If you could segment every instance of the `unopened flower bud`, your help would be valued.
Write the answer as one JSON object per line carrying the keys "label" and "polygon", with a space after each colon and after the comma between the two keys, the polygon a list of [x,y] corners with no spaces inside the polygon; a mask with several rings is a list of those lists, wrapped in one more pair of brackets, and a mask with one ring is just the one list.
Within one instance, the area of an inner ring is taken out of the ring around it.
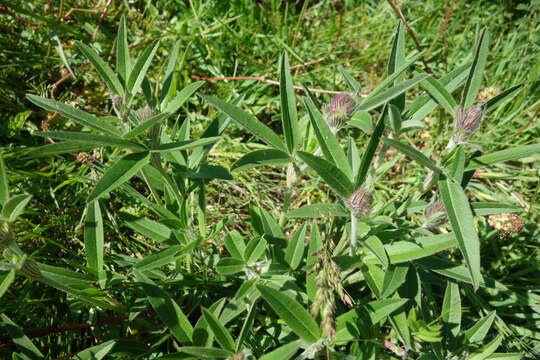
{"label": "unopened flower bud", "polygon": [[323,111],[327,122],[332,129],[338,130],[344,126],[345,122],[352,114],[356,105],[356,102],[347,92],[343,92],[338,94],[333,98],[329,104],[324,107]]}
{"label": "unopened flower bud", "polygon": [[0,250],[3,250],[9,247],[14,241],[13,236],[7,224],[3,223],[5,224],[0,224]]}
{"label": "unopened flower bud", "polygon": [[138,111],[138,117],[140,122],[143,123],[150,119],[151,118],[157,115],[158,113],[157,111],[153,109],[148,106],[145,106],[145,107],[139,110]]}
{"label": "unopened flower bud", "polygon": [[371,208],[372,198],[371,192],[365,187],[360,187],[352,194],[348,200],[348,204],[351,209],[358,215],[367,216],[369,213]]}
{"label": "unopened flower bud", "polygon": [[424,214],[426,219],[424,226],[429,229],[434,228],[441,226],[446,223],[448,219],[446,211],[443,202],[440,200],[438,200],[426,207]]}
{"label": "unopened flower bud", "polygon": [[20,270],[22,274],[30,278],[37,278],[41,277],[41,272],[37,265],[34,261],[30,259],[26,259]]}
{"label": "unopened flower bud", "polygon": [[118,95],[112,95],[111,98],[112,103],[114,108],[118,111],[119,111],[122,109],[123,103],[123,97]]}
{"label": "unopened flower bud", "polygon": [[453,140],[455,144],[460,144],[466,141],[473,133],[477,131],[483,119],[484,115],[482,108],[478,106],[474,106],[464,110],[461,106],[458,106],[456,110],[455,126],[454,131]]}

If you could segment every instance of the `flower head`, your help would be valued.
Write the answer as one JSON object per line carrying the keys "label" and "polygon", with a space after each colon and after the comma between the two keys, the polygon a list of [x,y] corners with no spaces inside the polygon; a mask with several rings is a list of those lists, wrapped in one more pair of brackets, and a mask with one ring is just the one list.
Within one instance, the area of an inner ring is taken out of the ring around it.
{"label": "flower head", "polygon": [[338,130],[343,127],[345,122],[352,114],[356,105],[356,102],[351,95],[345,92],[343,92],[338,94],[332,99],[330,103],[325,106],[323,110],[326,120],[330,127],[336,130]]}
{"label": "flower head", "polygon": [[438,200],[426,207],[424,214],[425,216],[425,221],[424,226],[429,229],[434,228],[441,226],[446,223],[448,219],[446,211],[443,202],[440,200]]}
{"label": "flower head", "polygon": [[348,202],[349,207],[358,215],[367,216],[370,212],[372,201],[372,197],[371,193],[368,189],[364,187],[360,187],[349,197]]}
{"label": "flower head", "polygon": [[482,108],[478,106],[474,106],[464,110],[461,106],[457,106],[456,113],[453,139],[454,143],[459,144],[463,143],[472,135],[477,131],[483,119],[484,115]]}

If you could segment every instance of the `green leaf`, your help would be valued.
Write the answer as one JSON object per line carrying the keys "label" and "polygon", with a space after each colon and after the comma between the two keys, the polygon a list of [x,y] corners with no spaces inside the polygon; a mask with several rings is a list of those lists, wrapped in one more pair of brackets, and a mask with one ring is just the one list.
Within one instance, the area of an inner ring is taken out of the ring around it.
{"label": "green leaf", "polygon": [[142,287],[152,307],[159,317],[171,331],[178,341],[182,343],[191,343],[193,334],[193,328],[189,321],[182,310],[169,294],[156,285],[141,272],[136,269],[133,269],[136,281],[138,281]]}
{"label": "green leaf", "polygon": [[249,153],[245,155],[234,163],[231,167],[231,171],[256,167],[261,166],[282,166],[292,161],[291,157],[285,152],[280,150],[272,149],[265,149],[263,150],[257,150]]}
{"label": "green leaf", "polygon": [[78,353],[72,358],[75,360],[101,360],[105,358],[115,346],[118,342],[118,340],[110,340],[103,343],[90,347],[89,347]]}
{"label": "green leaf", "polygon": [[461,326],[461,322],[462,314],[460,293],[458,284],[452,281],[448,281],[444,297],[442,309],[441,314],[441,318],[445,325],[446,331],[449,331],[455,338],[459,335]]}
{"label": "green leaf", "polygon": [[408,156],[416,161],[420,164],[432,170],[436,173],[440,174],[442,171],[434,162],[423,154],[423,153],[408,145],[396,140],[388,138],[384,138],[383,142],[393,147],[397,150]]}
{"label": "green leaf", "polygon": [[148,152],[140,152],[127,155],[122,158],[108,169],[107,169],[102,177],[95,186],[93,192],[88,196],[87,202],[90,202],[99,198],[117,188],[126,182],[147,164],[150,156]]}
{"label": "green leaf", "polygon": [[[199,357],[205,359],[222,358],[226,358],[233,357],[234,353],[227,350],[217,348],[203,347],[179,347],[178,350],[183,353]],[[171,355],[167,355],[166,359],[170,358]]]}
{"label": "green leaf", "polygon": [[297,155],[310,167],[325,181],[340,195],[347,198],[354,192],[353,185],[347,176],[333,164],[322,158],[300,150]]}
{"label": "green leaf", "polygon": [[305,248],[305,237],[307,228],[307,224],[305,222],[294,234],[291,239],[285,251],[285,259],[290,266],[292,270],[296,270],[300,264],[304,256]]}
{"label": "green leaf", "polygon": [[246,262],[250,263],[256,261],[261,258],[264,254],[266,250],[268,245],[265,239],[261,238],[253,237],[253,239],[249,241],[244,254]]}
{"label": "green leaf", "polygon": [[252,115],[242,110],[236,106],[232,105],[212,96],[204,95],[198,95],[206,101],[214,106],[227,115],[240,126],[248,131],[269,145],[275,148],[286,152],[287,150],[280,138],[267,126],[260,122]]}
{"label": "green leaf", "polygon": [[[457,242],[454,233],[418,237],[415,242],[409,241],[397,241],[389,245],[385,245],[384,247],[391,264],[396,264],[428,257],[438,252],[452,248],[457,246]],[[382,263],[375,254],[367,254],[364,259],[364,263]]]}
{"label": "green leaf", "polygon": [[507,99],[508,98],[512,95],[513,95],[523,88],[523,84],[519,84],[511,87],[510,88],[503,91],[497,95],[490,99],[485,103],[482,106],[482,110],[486,112],[492,110],[501,104],[503,100]]}
{"label": "green leaf", "polygon": [[128,93],[132,96],[138,92],[145,77],[148,69],[155,54],[159,45],[159,41],[156,41],[145,49],[143,53],[137,60],[132,70],[127,82],[127,89]]}
{"label": "green leaf", "polygon": [[7,173],[4,161],[2,152],[0,152],[0,210],[1,210],[3,206],[7,203],[10,197],[9,192],[9,185],[7,177]]}
{"label": "green leaf", "polygon": [[15,278],[15,271],[16,270],[12,269],[11,270],[0,275],[0,300],[2,297],[8,289],[11,284]]}
{"label": "green leaf", "polygon": [[287,54],[284,52],[281,57],[280,66],[280,87],[281,109],[282,122],[283,130],[289,154],[292,154],[299,143],[298,124],[296,105],[296,100],[289,65]]}
{"label": "green leaf", "polygon": [[303,340],[311,344],[317,341],[320,337],[320,331],[317,324],[309,314],[307,310],[300,305],[297,301],[282,292],[263,285],[256,285],[263,298],[283,321]]}
{"label": "green leaf", "polygon": [[124,220],[126,225],[132,229],[140,233],[150,239],[160,243],[170,242],[174,238],[171,230],[167,226],[152,220],[142,217],[137,217],[130,214],[121,212],[119,215]]}
{"label": "green leaf", "polygon": [[216,266],[216,270],[219,274],[226,275],[230,275],[238,273],[243,271],[245,266],[244,260],[236,258],[227,257],[220,259]]}
{"label": "green leaf", "polygon": [[225,236],[224,240],[224,244],[229,253],[234,257],[238,259],[244,259],[245,247],[245,243],[243,237],[236,231],[231,231]]}
{"label": "green leaf", "polygon": [[347,217],[351,214],[345,210],[341,205],[334,203],[317,203],[315,204],[307,205],[300,208],[291,210],[287,212],[286,216],[292,218],[326,218],[332,216]]}
{"label": "green leaf", "polygon": [[173,114],[169,113],[161,113],[156,115],[145,121],[127,133],[123,135],[123,139],[130,139],[142,134],[149,129],[154,126],[169,118]]}
{"label": "green leaf", "polygon": [[168,264],[174,263],[174,262],[182,252],[189,248],[188,246],[180,245],[174,245],[167,248],[153,253],[145,257],[141,260],[137,262],[134,266],[138,271],[143,272],[155,269]]}
{"label": "green leaf", "polygon": [[431,96],[436,102],[440,105],[452,116],[454,116],[457,105],[457,103],[453,97],[440,82],[436,79],[432,77],[428,77],[420,84]]}
{"label": "green leaf", "polygon": [[125,17],[122,15],[119,26],[116,41],[116,69],[122,79],[126,82],[130,75],[131,71],[131,61],[129,52],[129,48],[127,40],[127,34]]}
{"label": "green leaf", "polygon": [[66,132],[62,131],[56,132],[41,132],[37,131],[32,133],[35,135],[45,137],[50,137],[56,139],[75,141],[95,147],[100,146],[106,146],[130,149],[138,151],[144,151],[145,147],[135,142],[129,141],[118,137],[110,136],[97,135],[87,132]]}
{"label": "green leaf", "polygon": [[488,332],[492,325],[496,315],[495,310],[489,314],[478,321],[470,328],[464,332],[464,334],[469,343],[473,343],[482,342],[485,338]]}
{"label": "green leaf", "polygon": [[33,149],[26,153],[25,157],[33,158],[38,157],[42,157],[60,154],[71,152],[81,152],[88,151],[100,145],[89,143],[84,143],[77,141],[63,141],[57,143],[44,145]]}
{"label": "green leaf", "polygon": [[359,82],[350,75],[342,66],[338,65],[338,71],[340,72],[344,79],[347,84],[352,91],[357,92],[359,91],[361,86]]}
{"label": "green leaf", "polygon": [[252,332],[254,320],[257,313],[256,308],[254,303],[249,306],[248,314],[245,319],[236,342],[235,349],[235,353],[239,353],[242,349],[243,345],[247,338]]}
{"label": "green leaf", "polygon": [[77,41],[76,46],[79,50],[90,62],[95,68],[101,77],[105,82],[107,86],[111,92],[117,95],[123,96],[125,94],[124,89],[121,84],[118,78],[106,62],[101,59],[101,58],[92,48],[85,44]]}
{"label": "green leaf", "polygon": [[400,111],[398,107],[392,104],[389,104],[388,109],[388,113],[390,125],[392,130],[393,134],[400,134],[402,125],[401,120],[401,115]]}
{"label": "green leaf", "polygon": [[409,269],[409,264],[399,264],[397,265],[393,265],[388,268],[385,273],[383,285],[381,293],[381,298],[386,298],[393,294],[401,285],[405,282],[407,273]]}
{"label": "green leaf", "polygon": [[53,100],[34,95],[26,94],[27,99],[36,105],[48,111],[57,112],[63,116],[68,118],[74,121],[80,125],[85,126],[96,131],[102,132],[114,136],[119,135],[118,130],[112,126],[99,120],[95,115],[86,112]]}
{"label": "green leaf", "polygon": [[23,330],[6,315],[1,313],[1,317],[4,324],[4,329],[9,335],[12,339],[13,342],[17,347],[25,356],[25,358],[30,359],[45,359],[44,355],[41,352],[24,333]]}
{"label": "green leaf", "polygon": [[181,90],[175,97],[166,103],[166,105],[162,105],[162,111],[166,112],[175,113],[184,103],[188,99],[203,85],[204,85],[204,81],[198,81],[188,85]]}
{"label": "green leaf", "polygon": [[24,209],[32,197],[32,195],[25,194],[21,194],[12,197],[5,203],[0,214],[0,218],[10,223],[15,221],[17,217],[23,213]]}
{"label": "green leaf", "polygon": [[289,360],[297,352],[301,344],[298,340],[293,342],[289,343],[278,348],[266,354],[259,358],[259,360]]}
{"label": "green leaf", "polygon": [[439,191],[447,213],[451,226],[454,231],[458,244],[470,273],[476,291],[482,278],[480,271],[480,243],[473,219],[473,215],[467,198],[463,190],[460,185],[449,179],[444,179],[439,181]]}
{"label": "green leaf", "polygon": [[456,183],[461,184],[463,179],[464,174],[465,162],[466,160],[465,153],[462,146],[458,144],[455,154],[454,158],[453,158],[450,170],[449,175]]}
{"label": "green leaf", "polygon": [[[376,108],[393,99],[411,88],[426,79],[430,75],[426,74],[423,74],[416,76],[412,79],[404,81],[377,95],[370,97],[366,98],[359,106],[356,110],[362,110],[369,111]],[[395,73],[394,75],[399,73]]]}
{"label": "green leaf", "polygon": [[386,108],[382,110],[382,111],[378,121],[372,134],[369,140],[368,144],[360,162],[359,168],[354,182],[355,188],[359,188],[363,184],[366,179],[369,169],[382,135],[385,129],[385,124],[384,119],[386,115]]}
{"label": "green leaf", "polygon": [[207,138],[203,138],[195,140],[191,140],[176,142],[161,144],[153,148],[149,149],[150,152],[161,152],[180,151],[187,150],[195,148],[209,145],[214,143],[221,139],[221,137],[209,137]]}
{"label": "green leaf", "polygon": [[203,316],[214,335],[217,341],[221,347],[232,352],[236,351],[235,350],[235,344],[233,339],[230,333],[211,312],[204,308],[202,308]]}
{"label": "green leaf", "polygon": [[309,117],[322,151],[326,159],[335,165],[352,181],[352,170],[349,164],[347,157],[342,149],[336,136],[331,130],[327,123],[324,119],[322,115],[317,109],[310,98],[305,98],[304,102],[308,110]]}
{"label": "green leaf", "polygon": [[103,275],[102,273],[104,264],[103,256],[104,242],[103,221],[100,208],[98,201],[92,201],[86,205],[86,211],[84,235],[84,242],[86,258],[88,267],[94,271],[101,283],[102,283]]}
{"label": "green leaf", "polygon": [[467,166],[466,171],[472,170],[496,163],[519,159],[525,157],[535,154],[540,153],[540,143],[535,143],[537,144],[525,145],[503,150],[484,155],[474,158],[472,158],[470,164]]}
{"label": "green leaf", "polygon": [[481,84],[488,53],[488,48],[490,36],[487,28],[484,28],[481,33],[476,47],[473,62],[462,95],[461,106],[466,109],[473,105],[480,89]]}
{"label": "green leaf", "polygon": [[388,268],[390,260],[383,244],[379,238],[375,236],[371,236],[365,240],[365,245],[377,258],[383,266],[384,269]]}
{"label": "green leaf", "polygon": [[486,358],[486,360],[519,360],[523,359],[523,354],[519,353],[494,353]]}
{"label": "green leaf", "polygon": [[496,338],[494,339],[489,343],[485,345],[467,357],[467,360],[484,360],[489,358],[489,356],[493,354],[501,344],[503,339],[503,335],[502,334],[498,334]]}
{"label": "green leaf", "polygon": [[170,54],[169,59],[165,73],[162,87],[160,97],[161,105],[160,103],[160,108],[163,109],[165,108],[166,104],[172,97],[176,92],[176,83],[174,73],[176,66],[178,55],[180,48],[181,41],[177,40]]}

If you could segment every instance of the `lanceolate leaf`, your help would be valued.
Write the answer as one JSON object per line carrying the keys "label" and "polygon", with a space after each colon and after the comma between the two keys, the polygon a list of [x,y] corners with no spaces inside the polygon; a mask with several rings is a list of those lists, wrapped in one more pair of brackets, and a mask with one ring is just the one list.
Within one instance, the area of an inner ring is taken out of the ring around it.
{"label": "lanceolate leaf", "polygon": [[288,163],[292,160],[288,153],[281,150],[271,149],[267,149],[263,150],[257,150],[252,152],[245,155],[234,163],[231,167],[231,171],[261,166],[282,166]]}
{"label": "lanceolate leaf", "polygon": [[473,61],[462,96],[461,106],[466,109],[473,105],[480,89],[481,84],[488,53],[488,48],[490,35],[486,27],[484,28],[481,33],[476,47]]}
{"label": "lanceolate leaf", "polygon": [[95,144],[89,143],[84,143],[77,141],[64,141],[45,145],[33,149],[26,153],[25,156],[31,158],[48,156],[53,155],[62,154],[70,152],[79,152],[88,151],[94,148],[100,146]]}
{"label": "lanceolate leaf", "polygon": [[99,278],[101,278],[104,264],[103,255],[104,242],[103,223],[100,207],[98,201],[93,201],[87,204],[86,211],[84,238],[85,250],[88,267],[94,271]]}
{"label": "lanceolate leaf", "polygon": [[0,211],[2,208],[6,203],[9,199],[10,195],[9,194],[9,186],[7,178],[7,173],[5,165],[3,158],[3,155],[0,151]]}
{"label": "lanceolate leaf", "polygon": [[310,344],[316,342],[320,337],[320,331],[317,324],[309,314],[307,310],[300,305],[297,301],[282,292],[263,285],[257,285],[257,288],[265,300],[281,319],[302,339]]}
{"label": "lanceolate leaf", "polygon": [[318,111],[311,99],[307,98],[305,100],[305,104],[308,110],[309,116],[320,146],[325,157],[328,161],[333,163],[337,167],[352,180],[352,170],[350,166],[346,155],[341,147],[337,138],[331,130],[327,123],[323,118],[322,114]]}
{"label": "lanceolate leaf", "polygon": [[496,163],[514,160],[532,155],[540,152],[540,143],[535,143],[537,144],[525,145],[503,150],[480,156],[472,159],[469,165],[467,167],[465,171],[472,170]]}
{"label": "lanceolate leaf", "polygon": [[116,69],[120,75],[122,79],[126,82],[130,75],[131,69],[131,61],[129,53],[129,49],[127,39],[126,23],[124,15],[121,18],[116,41]]}
{"label": "lanceolate leaf", "polygon": [[98,182],[89,196],[87,201],[90,202],[99,198],[110,192],[125,183],[148,163],[150,155],[148,152],[140,152],[127,155],[122,158],[107,170]]}
{"label": "lanceolate leaf", "polygon": [[217,341],[221,347],[234,353],[235,348],[235,344],[233,339],[230,333],[220,321],[208,310],[203,308],[202,310],[204,318],[212,331]]}
{"label": "lanceolate leaf", "polygon": [[447,332],[448,331],[455,337],[459,336],[461,325],[462,310],[461,307],[461,300],[459,291],[459,287],[457,283],[449,281],[446,288],[441,314],[441,320],[445,323]]}
{"label": "lanceolate leaf", "polygon": [[307,226],[305,222],[301,227],[301,228],[296,231],[288,245],[285,251],[285,259],[292,269],[295,270],[299,266],[302,259],[304,255],[305,247],[305,237]]}
{"label": "lanceolate leaf", "polygon": [[297,352],[301,345],[300,341],[296,341],[289,343],[278,348],[266,354],[259,358],[259,360],[286,360],[291,359],[292,356]]}
{"label": "lanceolate leaf", "polygon": [[221,137],[209,137],[207,138],[203,138],[195,140],[191,140],[176,142],[162,144],[148,150],[151,152],[165,152],[186,150],[195,148],[209,145],[214,143],[221,139]]}
{"label": "lanceolate leaf", "polygon": [[160,318],[171,331],[176,338],[183,344],[187,344],[191,343],[193,334],[193,328],[189,321],[177,303],[173,300],[169,294],[156,285],[142,273],[135,269],[133,271],[136,279],[141,285],[150,303]]}
{"label": "lanceolate leaf", "polygon": [[200,95],[204,100],[218,108],[222,112],[226,114],[240,126],[244,128],[263,141],[279,150],[286,151],[287,150],[280,138],[267,126],[260,122],[252,115],[242,110],[236,106],[232,105],[212,96],[204,95]]}
{"label": "lanceolate leaf", "polygon": [[457,104],[453,97],[437,79],[431,77],[427,77],[421,84],[424,89],[448,112],[451,116],[455,116],[455,111]]}
{"label": "lanceolate leaf", "polygon": [[33,134],[38,136],[49,137],[57,139],[73,141],[95,146],[107,146],[131,149],[140,151],[145,149],[145,147],[138,143],[122,139],[118,137],[110,136],[97,135],[85,132],[69,132],[60,131],[56,132],[34,132]]}
{"label": "lanceolate leaf", "polygon": [[111,135],[119,135],[118,130],[112,126],[99,120],[96,116],[73,107],[54,100],[48,99],[35,95],[27,94],[27,98],[36,105],[48,111],[57,112],[83,126],[85,126],[91,129]]}
{"label": "lanceolate leaf", "polygon": [[161,113],[152,117],[139,125],[127,133],[123,135],[123,138],[128,139],[130,139],[142,134],[149,129],[155,125],[158,124],[167,119],[171,116],[171,113],[168,113],[164,112],[166,113]]}
{"label": "lanceolate leaf", "polygon": [[344,197],[347,197],[351,195],[353,191],[353,186],[348,177],[344,173],[331,163],[315,155],[305,152],[298,151],[298,156],[309,166],[340,195]]}
{"label": "lanceolate leaf", "polygon": [[519,84],[519,85],[512,86],[512,87],[503,91],[499,94],[490,99],[485,103],[482,106],[483,111],[488,111],[492,110],[502,103],[502,101],[508,98],[512,95],[514,95],[518,92],[523,88],[523,84]]}
{"label": "lanceolate leaf", "polygon": [[[201,347],[181,347],[177,349],[182,353],[192,355],[198,358],[207,359],[223,359],[233,357],[234,353],[227,350],[217,348]],[[179,357],[171,357],[175,354],[166,355],[160,359],[166,360],[171,359],[185,359],[185,356]]]}
{"label": "lanceolate leaf", "polygon": [[108,87],[114,94],[122,96],[124,95],[124,89],[121,84],[118,78],[106,62],[102,60],[100,56],[90,47],[80,42],[76,42],[77,47],[92,64],[96,69],[102,78],[106,83]]}
{"label": "lanceolate leaf", "polygon": [[159,43],[157,40],[156,42],[148,46],[143,53],[137,60],[132,70],[127,82],[127,89],[129,94],[133,96],[140,88],[143,81],[146,75],[146,73],[157,50]]}
{"label": "lanceolate leaf", "polygon": [[15,278],[15,271],[16,270],[12,269],[11,270],[0,275],[0,300],[2,297],[8,289],[11,284]]}
{"label": "lanceolate leaf", "polygon": [[366,149],[362,157],[356,177],[354,183],[356,188],[360,187],[366,179],[369,169],[382,135],[384,131],[385,127],[384,119],[386,115],[386,107],[381,113],[380,117],[374,130],[371,136]]}
{"label": "lanceolate leaf", "polygon": [[497,349],[501,344],[503,340],[503,336],[502,334],[498,334],[498,336],[489,343],[485,345],[473,353],[468,357],[467,356],[467,360],[484,360],[489,358]]}
{"label": "lanceolate leaf", "polygon": [[408,145],[396,140],[388,138],[384,138],[382,141],[398,150],[411,158],[415,160],[422,165],[427,167],[437,173],[441,173],[442,171],[436,164],[422,153],[414,148]]}
{"label": "lanceolate leaf", "polygon": [[173,113],[177,111],[189,97],[190,97],[205,83],[202,81],[198,81],[188,85],[184,88],[172,99],[165,104],[167,105],[162,106],[162,111]]}
{"label": "lanceolate leaf", "polygon": [[25,354],[25,358],[34,360],[37,359],[45,359],[44,355],[41,352],[24,333],[23,330],[6,315],[1,313],[1,317],[4,325],[5,332],[6,331],[12,339],[13,342],[21,352]]}
{"label": "lanceolate leaf", "polygon": [[10,222],[16,221],[14,220],[23,213],[24,209],[32,197],[32,195],[24,194],[19,194],[21,195],[16,195],[10,198],[4,205],[0,213],[0,217],[5,221]]}
{"label": "lanceolate leaf", "polygon": [[466,196],[460,185],[450,179],[444,179],[439,182],[440,194],[453,229],[461,251],[472,278],[474,288],[477,289],[480,283],[482,276],[480,272],[480,244],[473,218],[473,214]]}
{"label": "lanceolate leaf", "polygon": [[496,315],[494,311],[488,315],[478,321],[470,328],[464,332],[465,336],[470,343],[480,342],[483,341],[492,325]]}
{"label": "lanceolate leaf", "polygon": [[283,53],[280,63],[280,90],[281,106],[282,124],[288,151],[291,155],[299,142],[297,111],[296,110],[296,99],[291,76],[287,54]]}

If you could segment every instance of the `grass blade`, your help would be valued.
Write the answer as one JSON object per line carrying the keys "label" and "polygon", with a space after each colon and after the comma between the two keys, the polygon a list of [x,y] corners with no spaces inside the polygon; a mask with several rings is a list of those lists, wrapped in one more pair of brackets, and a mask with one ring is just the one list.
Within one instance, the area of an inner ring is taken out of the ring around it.
{"label": "grass blade", "polygon": [[88,196],[87,202],[90,202],[99,198],[110,192],[125,183],[148,163],[150,156],[149,152],[140,152],[127,155],[122,158],[107,170],[95,186],[93,192]]}
{"label": "grass blade", "polygon": [[282,125],[286,143],[289,154],[292,154],[299,142],[297,110],[296,107],[296,100],[287,54],[284,52],[281,57],[280,66],[280,91],[281,105]]}
{"label": "grass blade", "polygon": [[232,105],[212,96],[206,95],[200,95],[203,99],[217,108],[222,112],[226,114],[240,126],[248,131],[269,145],[275,148],[286,152],[287,150],[280,138],[267,126],[260,122],[252,115],[242,110],[236,106]]}
{"label": "grass blade", "polygon": [[450,179],[444,179],[439,181],[439,188],[440,194],[450,221],[451,226],[454,231],[458,244],[470,273],[474,289],[478,289],[482,276],[480,272],[480,243],[473,219],[473,214],[467,198],[460,184],[458,184]]}
{"label": "grass blade", "polygon": [[461,101],[461,106],[466,109],[473,105],[480,89],[484,70],[487,58],[490,35],[486,27],[484,28],[481,33],[475,50],[473,62],[466,82]]}
{"label": "grass blade", "polygon": [[352,170],[347,157],[342,149],[336,136],[332,131],[320,112],[317,109],[311,99],[307,98],[305,100],[305,104],[308,110],[309,117],[322,151],[326,159],[335,165],[345,174],[352,180]]}
{"label": "grass blade", "polygon": [[347,198],[354,192],[353,185],[347,176],[333,164],[322,158],[306,152],[299,151],[298,156],[310,167],[340,195]]}
{"label": "grass blade", "polygon": [[85,44],[80,42],[76,42],[76,45],[79,50],[88,59],[98,72],[100,76],[105,82],[107,86],[111,92],[117,95],[123,96],[125,94],[124,89],[121,84],[118,78],[106,62],[102,60],[100,56],[89,46]]}
{"label": "grass blade", "polygon": [[133,271],[136,281],[138,281],[142,287],[150,303],[160,318],[171,331],[178,341],[184,344],[189,344],[192,342],[193,328],[189,321],[182,310],[169,294],[156,285],[141,272],[135,269]]}
{"label": "grass blade", "polygon": [[523,84],[519,84],[512,87],[503,91],[499,94],[495,96],[482,105],[482,110],[487,112],[488,111],[492,110],[501,104],[502,101],[512,96],[516,93],[523,88]]}
{"label": "grass blade", "polygon": [[106,133],[106,134],[115,136],[119,134],[118,130],[112,126],[99,120],[96,116],[86,112],[53,100],[44,98],[40,96],[30,94],[26,94],[27,99],[36,105],[48,111],[57,112],[63,116],[68,118],[74,121],[80,125],[85,126],[96,131]]}
{"label": "grass blade", "polygon": [[307,310],[300,305],[297,301],[282,292],[263,285],[255,285],[265,300],[281,319],[302,339],[310,344],[316,342],[320,337],[320,331],[318,325],[309,314]]}
{"label": "grass blade", "polygon": [[155,54],[160,41],[156,41],[156,42],[148,46],[143,53],[137,60],[129,77],[127,83],[127,89],[128,93],[132,96],[138,92],[145,77],[148,69]]}

